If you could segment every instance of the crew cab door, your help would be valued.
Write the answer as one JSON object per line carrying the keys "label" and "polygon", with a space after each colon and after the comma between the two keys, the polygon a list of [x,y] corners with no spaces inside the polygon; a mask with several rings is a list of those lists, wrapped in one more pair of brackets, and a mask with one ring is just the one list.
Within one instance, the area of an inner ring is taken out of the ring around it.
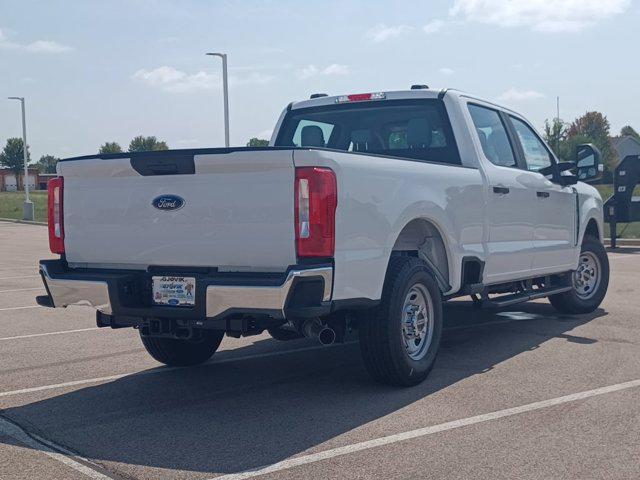
{"label": "crew cab door", "polygon": [[556,162],[549,149],[532,128],[522,119],[509,115],[509,120],[523,163],[529,174],[527,186],[535,196],[531,208],[535,213],[535,221],[533,241],[534,251],[532,266],[532,275],[566,271],[572,269],[575,250],[577,246],[577,192],[570,186],[563,186],[552,181],[537,171],[552,165]]}
{"label": "crew cab door", "polygon": [[530,187],[532,173],[520,168],[514,137],[504,114],[488,106],[473,103],[469,103],[468,108],[480,146],[481,161],[486,179],[486,219],[485,238],[486,252],[483,282],[489,284],[526,277],[530,274],[534,251],[533,235],[537,212],[532,207],[536,198],[535,193]]}

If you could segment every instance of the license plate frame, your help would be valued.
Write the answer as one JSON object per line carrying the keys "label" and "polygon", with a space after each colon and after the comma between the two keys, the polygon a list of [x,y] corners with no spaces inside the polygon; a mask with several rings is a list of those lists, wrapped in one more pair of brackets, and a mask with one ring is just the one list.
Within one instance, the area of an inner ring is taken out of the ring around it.
{"label": "license plate frame", "polygon": [[151,277],[152,285],[152,301],[154,305],[169,307],[183,307],[181,308],[195,307],[196,285],[196,277],[177,275],[159,275]]}

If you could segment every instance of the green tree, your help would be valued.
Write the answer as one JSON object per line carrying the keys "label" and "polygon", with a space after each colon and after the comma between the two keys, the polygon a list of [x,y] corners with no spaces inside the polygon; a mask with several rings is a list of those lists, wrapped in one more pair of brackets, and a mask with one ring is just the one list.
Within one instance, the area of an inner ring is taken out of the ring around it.
{"label": "green tree", "polygon": [[43,154],[36,165],[41,173],[52,174],[56,173],[56,165],[60,159],[52,155],[44,155]]}
{"label": "green tree", "polygon": [[545,141],[552,149],[559,158],[566,160],[565,155],[564,147],[566,139],[566,125],[560,118],[555,118],[550,122],[549,120],[545,120],[545,125],[543,137]]}
{"label": "green tree", "polygon": [[633,137],[637,140],[640,141],[640,134],[632,127],[628,125],[622,128],[620,132],[620,136],[629,136]]}
{"label": "green tree", "polygon": [[169,149],[165,141],[160,141],[154,136],[137,136],[130,142],[128,150],[130,152],[154,151],[163,150],[167,150]]}
{"label": "green tree", "polygon": [[249,147],[267,147],[269,144],[269,140],[260,139],[256,137],[252,137],[247,143],[246,146]]}
{"label": "green tree", "polygon": [[[607,118],[602,113],[595,111],[591,111],[576,119],[571,123],[567,129],[567,141],[572,140],[572,145],[578,145],[577,141],[574,137],[580,137],[588,142],[596,145],[602,154],[604,166],[607,172],[612,172],[614,168],[615,154],[610,138],[610,124]],[[571,153],[574,153],[572,149]]]}
{"label": "green tree", "polygon": [[[0,166],[3,166],[11,170],[15,175],[17,181],[22,171],[24,171],[23,148],[23,140],[20,138],[13,137],[15,138],[9,138],[3,150],[0,154]],[[30,162],[30,155],[27,145],[27,162]]]}
{"label": "green tree", "polygon": [[99,153],[101,154],[122,153],[122,149],[120,145],[116,142],[107,142],[100,146]]}

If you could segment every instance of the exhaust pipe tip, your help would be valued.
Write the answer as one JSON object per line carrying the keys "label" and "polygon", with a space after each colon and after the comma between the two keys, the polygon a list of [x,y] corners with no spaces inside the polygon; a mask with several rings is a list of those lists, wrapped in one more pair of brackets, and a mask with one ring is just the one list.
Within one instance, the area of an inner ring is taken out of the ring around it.
{"label": "exhaust pipe tip", "polygon": [[304,336],[308,338],[317,338],[320,344],[325,346],[332,345],[337,340],[337,334],[334,329],[321,323],[319,319],[313,319],[305,322],[302,326],[301,331]]}
{"label": "exhaust pipe tip", "polygon": [[331,345],[335,342],[336,338],[336,332],[332,328],[326,327],[321,330],[318,334],[318,339],[320,343],[325,346]]}

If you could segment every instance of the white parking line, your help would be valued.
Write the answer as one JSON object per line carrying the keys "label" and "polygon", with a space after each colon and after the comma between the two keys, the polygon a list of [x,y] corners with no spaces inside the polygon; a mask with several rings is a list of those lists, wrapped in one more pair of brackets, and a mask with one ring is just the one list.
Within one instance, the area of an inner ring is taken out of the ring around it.
{"label": "white parking line", "polygon": [[92,327],[90,328],[80,329],[61,331],[32,334],[24,335],[9,337],[0,338],[0,341],[5,341],[22,339],[38,337],[57,335],[69,333],[73,333],[90,331],[99,330],[99,327]]}
{"label": "white parking line", "polygon": [[264,467],[247,471],[215,477],[215,480],[239,480],[256,477],[341,456],[417,438],[423,437],[441,432],[486,422],[576,401],[623,390],[640,387],[640,379],[608,386],[541,401],[470,417],[422,428],[331,449],[312,454],[303,455],[289,459]]}
{"label": "white parking line", "polygon": [[636,254],[617,254],[615,255],[609,254],[608,257],[609,260],[624,259],[634,259],[634,257],[639,258],[640,258],[640,255]]}
{"label": "white parking line", "polygon": [[[174,371],[182,367],[164,367],[150,370],[86,379],[55,384],[21,389],[10,391],[0,392],[0,397],[5,397],[36,392],[75,386],[111,381],[132,376],[143,376]],[[351,345],[357,342],[348,342],[346,343],[339,343],[328,346],[319,345],[281,351],[272,352],[227,358],[219,360],[214,359],[211,363],[204,365],[209,366],[242,361],[265,358],[321,349],[329,349],[347,345]]]}
{"label": "white parking line", "polygon": [[41,287],[36,287],[38,288],[28,288],[16,289],[4,290],[0,290],[0,294],[5,293],[19,292],[26,291],[33,291],[40,290],[44,291],[45,290]]}
{"label": "white parking line", "polygon": [[27,270],[35,272],[37,272],[37,268],[34,268],[34,266],[29,266],[31,267],[12,267],[11,269],[5,270],[0,270],[0,274],[11,273],[12,273],[16,270]]}
{"label": "white parking line", "polygon": [[30,306],[12,307],[0,308],[0,311],[5,311],[18,310],[27,309],[42,308],[38,305],[33,305],[35,306]]}
{"label": "white parking line", "polygon": [[14,276],[4,277],[0,277],[0,280],[14,279],[33,278],[40,278],[40,275],[22,275],[20,276]]}
{"label": "white parking line", "polygon": [[17,425],[4,419],[0,418],[0,434],[11,437],[35,451],[39,451],[53,459],[91,478],[98,480],[110,480],[112,477],[105,475],[83,463],[76,460],[81,460],[82,462],[91,463],[88,459],[77,455],[62,447],[36,435],[30,435]]}

